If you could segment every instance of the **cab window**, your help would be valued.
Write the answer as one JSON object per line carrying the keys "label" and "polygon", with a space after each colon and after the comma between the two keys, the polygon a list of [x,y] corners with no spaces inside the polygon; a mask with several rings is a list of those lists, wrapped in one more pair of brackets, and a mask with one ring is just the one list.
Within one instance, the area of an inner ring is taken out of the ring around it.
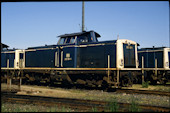
{"label": "cab window", "polygon": [[67,44],[70,43],[70,39],[72,38],[67,38],[65,43]]}
{"label": "cab window", "polygon": [[70,42],[70,43],[74,43],[75,41],[75,37],[71,37]]}
{"label": "cab window", "polygon": [[61,38],[60,39],[58,44],[60,45],[67,44],[73,44],[75,41],[75,37],[63,37]]}
{"label": "cab window", "polygon": [[88,37],[86,36],[79,36],[79,43],[84,43],[88,42]]}
{"label": "cab window", "polygon": [[65,44],[64,43],[66,39],[67,38],[61,38],[59,42],[59,45]]}

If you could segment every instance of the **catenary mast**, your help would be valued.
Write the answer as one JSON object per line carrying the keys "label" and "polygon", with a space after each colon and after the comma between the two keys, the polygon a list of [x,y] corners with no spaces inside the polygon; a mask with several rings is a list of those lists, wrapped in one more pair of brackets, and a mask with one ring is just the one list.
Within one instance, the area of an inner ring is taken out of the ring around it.
{"label": "catenary mast", "polygon": [[84,0],[82,3],[82,33],[84,30]]}

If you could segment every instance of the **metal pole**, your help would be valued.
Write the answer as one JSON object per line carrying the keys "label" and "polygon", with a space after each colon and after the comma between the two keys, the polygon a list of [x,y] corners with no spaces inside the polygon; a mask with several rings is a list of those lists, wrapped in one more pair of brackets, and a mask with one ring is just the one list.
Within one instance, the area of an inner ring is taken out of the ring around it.
{"label": "metal pole", "polygon": [[117,67],[117,86],[119,86],[119,76],[120,72],[119,74],[119,69]]}
{"label": "metal pole", "polygon": [[155,59],[155,74],[157,77],[157,59]]}
{"label": "metal pole", "polygon": [[144,83],[144,57],[142,55],[142,83]]}
{"label": "metal pole", "polygon": [[110,74],[110,69],[109,71],[110,67],[110,55],[108,55],[108,84],[109,82],[110,76],[109,78]]}
{"label": "metal pole", "polygon": [[9,82],[10,88],[9,86],[10,89],[9,90],[11,91],[12,79],[10,76]]}
{"label": "metal pole", "polygon": [[7,90],[11,91],[11,85],[12,81],[11,77],[8,76],[7,79]]}
{"label": "metal pole", "polygon": [[9,81],[10,81],[8,74],[7,76],[7,90],[9,90],[9,83],[10,85]]}
{"label": "metal pole", "polygon": [[18,74],[19,78],[18,90],[21,91],[22,79],[23,75],[23,71],[21,71],[20,77]]}
{"label": "metal pole", "polygon": [[9,68],[9,59],[7,59],[7,68]]}
{"label": "metal pole", "polygon": [[84,0],[82,3],[82,33],[84,30]]}
{"label": "metal pole", "polygon": [[7,90],[11,91],[11,85],[12,81],[11,80],[10,72],[11,71],[7,70]]}

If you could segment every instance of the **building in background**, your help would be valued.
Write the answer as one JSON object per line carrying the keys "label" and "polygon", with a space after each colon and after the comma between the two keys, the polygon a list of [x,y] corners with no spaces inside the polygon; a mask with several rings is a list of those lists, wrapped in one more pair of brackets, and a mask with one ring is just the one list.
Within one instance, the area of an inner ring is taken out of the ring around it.
{"label": "building in background", "polygon": [[5,44],[1,43],[1,51],[4,49],[8,49],[9,46]]}

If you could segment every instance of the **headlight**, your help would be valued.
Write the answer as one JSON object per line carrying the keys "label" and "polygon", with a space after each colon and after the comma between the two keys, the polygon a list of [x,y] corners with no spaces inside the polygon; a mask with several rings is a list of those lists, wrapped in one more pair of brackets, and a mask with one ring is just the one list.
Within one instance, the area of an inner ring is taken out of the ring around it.
{"label": "headlight", "polygon": [[123,59],[121,59],[121,63],[120,66],[123,66],[123,61],[124,63]]}

